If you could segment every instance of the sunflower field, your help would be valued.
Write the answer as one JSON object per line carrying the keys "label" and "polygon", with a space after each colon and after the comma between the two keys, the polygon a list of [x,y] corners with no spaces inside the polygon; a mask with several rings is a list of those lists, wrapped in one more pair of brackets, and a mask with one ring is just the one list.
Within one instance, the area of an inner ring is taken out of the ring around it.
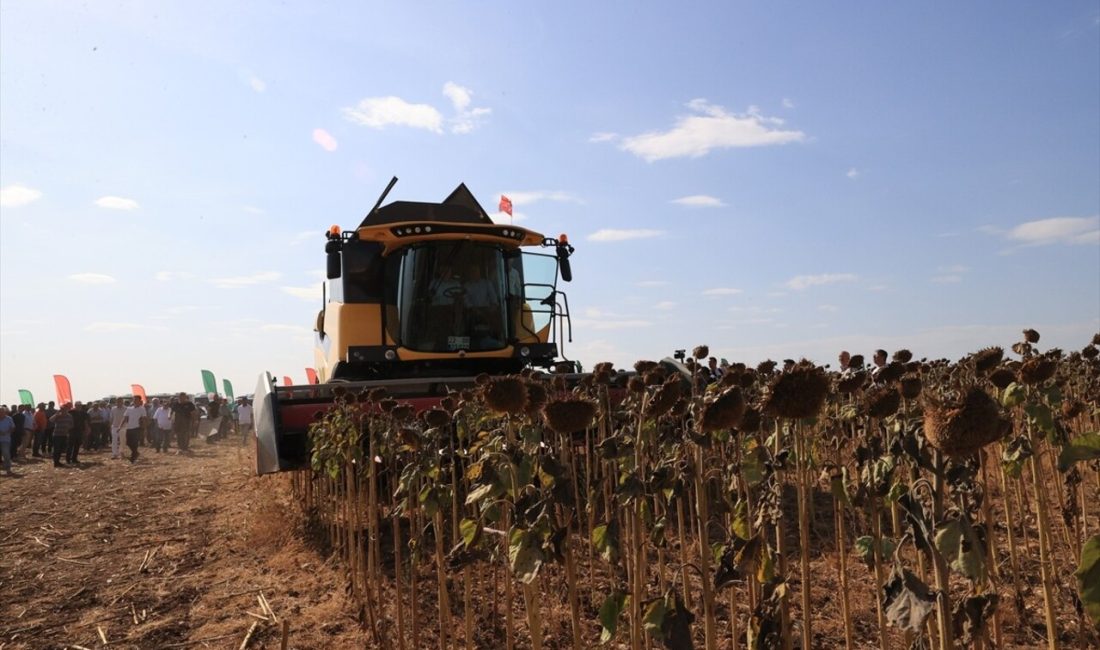
{"label": "sunflower field", "polygon": [[432,409],[419,413],[377,388],[361,394],[337,387],[335,404],[311,426],[312,469],[291,473],[287,480],[318,538],[346,567],[347,587],[379,648],[670,648],[1073,648],[1100,647],[1100,334],[1080,351],[1040,350],[1038,332],[1027,330],[1010,351],[989,347],[957,361],[919,359],[901,349],[883,366],[868,370],[857,356],[843,373],[809,363],[733,364],[715,381],[700,363],[710,352],[702,345],[683,363],[640,361],[627,371],[603,362],[581,377],[538,373],[478,378],[477,388],[453,393]]}

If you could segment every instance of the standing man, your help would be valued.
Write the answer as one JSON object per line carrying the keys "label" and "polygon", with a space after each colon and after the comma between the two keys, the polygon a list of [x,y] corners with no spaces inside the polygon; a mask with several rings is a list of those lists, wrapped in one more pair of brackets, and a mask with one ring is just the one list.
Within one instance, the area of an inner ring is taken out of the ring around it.
{"label": "standing man", "polygon": [[62,456],[67,452],[70,432],[73,432],[74,420],[70,412],[71,406],[68,402],[62,404],[60,409],[50,418],[50,422],[53,426],[51,437],[53,464],[55,468],[64,466],[61,460]]}
{"label": "standing man", "polygon": [[110,424],[112,459],[120,459],[121,435],[123,424],[124,416],[126,409],[123,407],[121,398],[114,398],[112,401],[112,407],[109,414]]}
{"label": "standing man", "polygon": [[53,417],[59,412],[55,405],[55,401],[49,401],[45,411],[45,415],[47,419],[46,429],[44,435],[45,452],[50,452],[52,447],[52,439],[54,426],[53,423]]}
{"label": "standing man", "polygon": [[11,460],[11,449],[12,439],[15,429],[15,421],[9,416],[7,407],[0,406],[0,460],[2,460],[3,470],[7,476],[13,476]]}
{"label": "standing man", "polygon": [[157,453],[167,452],[169,448],[171,428],[171,411],[167,401],[159,404],[154,413],[154,421],[155,431],[153,440]]}
{"label": "standing man", "polygon": [[874,365],[871,369],[872,378],[877,382],[880,374],[882,370],[887,364],[888,353],[883,349],[879,349],[874,352],[873,361]]}
{"label": "standing man", "polygon": [[253,412],[252,407],[244,397],[239,399],[239,404],[237,409],[238,423],[239,428],[242,438],[242,446],[247,445],[249,440],[249,436],[252,430]]}
{"label": "standing man", "polygon": [[125,430],[126,445],[130,449],[131,453],[129,460],[131,464],[135,463],[138,457],[138,449],[141,439],[142,431],[146,423],[146,410],[143,404],[141,396],[134,396],[132,405],[125,409],[123,417],[123,426]]}
{"label": "standing man", "polygon": [[109,413],[104,407],[103,402],[96,402],[93,406],[89,413],[91,436],[89,447],[94,450],[98,449],[106,443]]}
{"label": "standing man", "polygon": [[78,464],[78,454],[85,438],[90,432],[90,416],[81,401],[77,401],[74,408],[70,412],[73,422],[73,428],[69,438],[66,456],[69,464]]}
{"label": "standing man", "polygon": [[181,392],[178,397],[178,402],[172,406],[172,428],[176,436],[179,453],[188,453],[190,440],[198,420],[198,410],[195,404],[190,401],[189,395],[185,392]]}
{"label": "standing man", "polygon": [[46,414],[46,407],[45,403],[39,403],[33,417],[33,444],[32,455],[35,457],[41,457],[46,447],[46,435],[47,427],[49,423]]}

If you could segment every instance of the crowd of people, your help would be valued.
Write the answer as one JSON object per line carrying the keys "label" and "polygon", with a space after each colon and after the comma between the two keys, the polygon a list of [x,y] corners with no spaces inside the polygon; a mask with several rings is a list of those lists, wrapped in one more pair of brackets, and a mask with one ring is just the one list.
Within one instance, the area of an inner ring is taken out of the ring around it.
{"label": "crowd of people", "polygon": [[96,451],[110,449],[112,460],[123,460],[122,445],[130,451],[126,459],[131,463],[137,462],[140,447],[152,447],[158,453],[168,453],[175,442],[177,453],[189,454],[192,439],[199,435],[202,417],[214,422],[206,441],[211,442],[237,434],[245,444],[252,429],[252,406],[245,397],[231,405],[228,400],[215,396],[206,405],[205,412],[184,391],[173,397],[146,401],[143,397],[115,398],[85,404],[79,401],[57,405],[53,402],[7,407],[0,404],[0,455],[5,475],[14,476],[13,462],[25,462],[30,458],[52,458],[54,467],[79,466],[81,449]]}

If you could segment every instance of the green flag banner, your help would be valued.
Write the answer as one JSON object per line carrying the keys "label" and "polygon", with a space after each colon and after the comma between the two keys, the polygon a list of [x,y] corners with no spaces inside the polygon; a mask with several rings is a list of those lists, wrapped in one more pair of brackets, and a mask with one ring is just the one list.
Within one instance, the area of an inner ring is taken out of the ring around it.
{"label": "green flag banner", "polygon": [[23,389],[19,389],[21,404],[34,406],[34,401],[32,393],[30,391]]}
{"label": "green flag banner", "polygon": [[223,379],[223,383],[225,394],[228,400],[232,401],[235,399],[233,390],[231,382],[227,379]]}
{"label": "green flag banner", "polygon": [[210,395],[217,395],[218,393],[216,380],[214,375],[210,370],[201,370],[204,387],[204,392]]}

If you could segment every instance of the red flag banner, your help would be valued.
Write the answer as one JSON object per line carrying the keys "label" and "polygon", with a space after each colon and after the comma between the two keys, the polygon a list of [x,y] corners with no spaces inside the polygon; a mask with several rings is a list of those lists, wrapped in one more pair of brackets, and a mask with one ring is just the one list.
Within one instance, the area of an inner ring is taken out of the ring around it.
{"label": "red flag banner", "polygon": [[499,210],[511,216],[513,215],[512,202],[507,196],[501,195],[499,206]]}
{"label": "red flag banner", "polygon": [[148,401],[147,395],[145,389],[141,385],[137,384],[132,384],[131,387],[133,396],[140,396],[144,402]]}
{"label": "red flag banner", "polygon": [[293,383],[292,379],[288,376],[284,376],[283,378],[284,386],[291,386],[294,384]]}
{"label": "red flag banner", "polygon": [[308,367],[305,370],[307,376],[307,380],[309,384],[318,384],[319,382],[318,375],[315,369]]}
{"label": "red flag banner", "polygon": [[69,403],[72,403],[72,394],[70,382],[64,375],[53,375],[54,379],[58,405]]}

